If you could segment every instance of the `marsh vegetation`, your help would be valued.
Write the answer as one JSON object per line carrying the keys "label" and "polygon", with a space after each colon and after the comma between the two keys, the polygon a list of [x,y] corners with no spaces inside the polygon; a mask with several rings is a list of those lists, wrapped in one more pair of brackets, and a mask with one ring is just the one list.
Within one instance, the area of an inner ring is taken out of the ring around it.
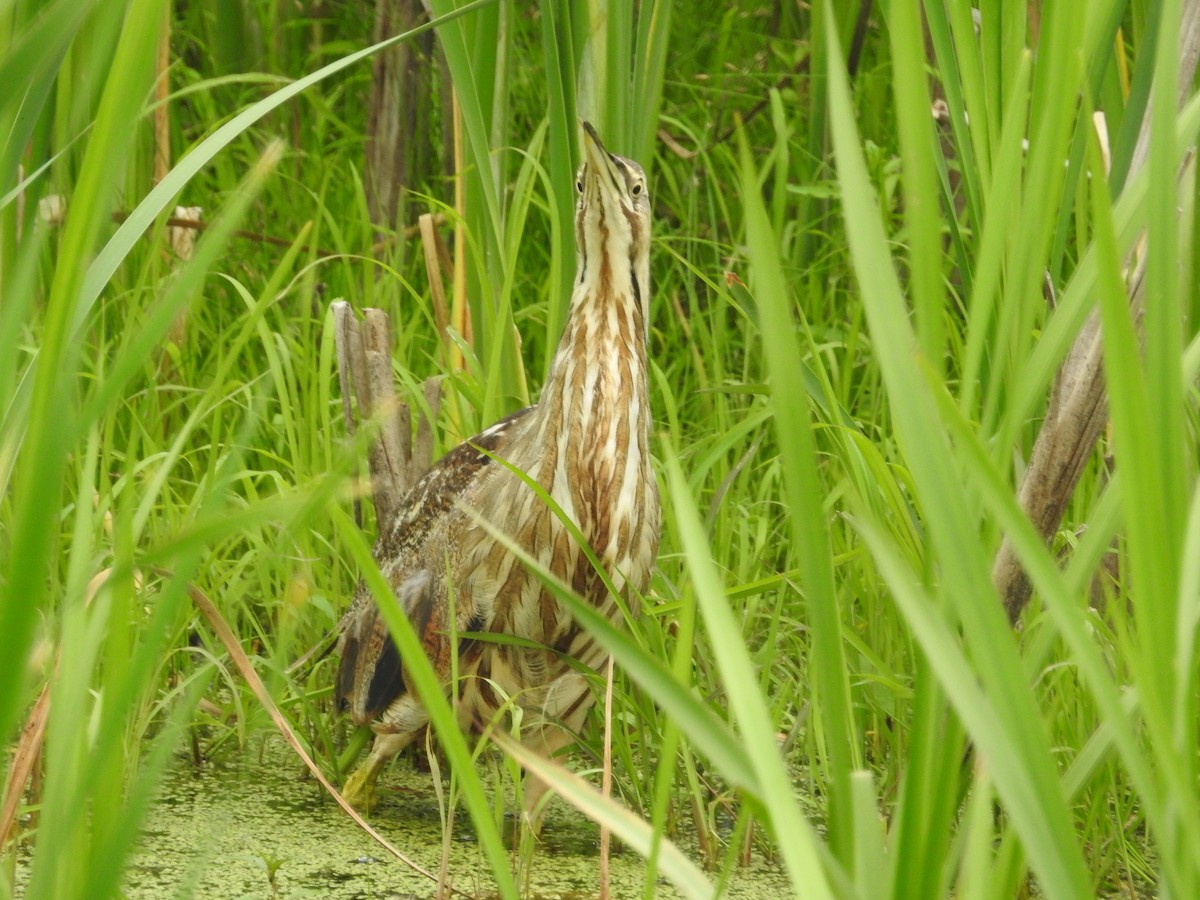
{"label": "marsh vegetation", "polygon": [[[536,397],[562,326],[574,265],[571,217],[580,115],[648,172],[654,215],[650,344],[654,445],[665,515],[661,555],[639,619],[601,639],[617,658],[611,705],[612,802],[561,775],[549,829],[611,829],[624,841],[614,895],[738,896],[752,871],[766,878],[756,896],[951,898],[1200,896],[1200,656],[1200,495],[1197,462],[1200,297],[1194,274],[1197,2],[1091,0],[1087,3],[875,3],[469,2],[438,1],[377,36],[369,2],[0,2],[0,723],[12,813],[0,897],[146,896],[135,881],[191,779],[238,799],[261,748],[290,782],[306,769],[274,736],[280,718],[331,783],[344,779],[357,737],[332,704],[335,657],[305,654],[329,635],[362,577],[374,580],[372,508],[360,489],[371,428],[348,434],[339,393],[331,302],[388,312],[397,392],[419,410],[426,377],[445,376],[436,437],[439,452]],[[521,769],[511,755],[459,734],[446,703],[433,696],[435,752],[385,772],[395,791],[413,765],[430,765],[424,812],[387,802],[372,824],[401,849],[411,824],[461,837],[443,878],[465,892],[520,897],[529,854],[515,866],[503,839]],[[244,842],[262,877],[231,889],[259,896],[331,895],[289,879],[303,850],[288,841],[318,820],[386,872],[399,866],[311,783],[300,802]],[[1039,439],[1093,375],[1103,375],[1066,476],[1029,498]],[[604,703],[564,764],[596,786],[604,757]],[[204,895],[212,844],[161,880],[161,896]],[[404,101],[379,86],[409,71]],[[382,873],[361,896],[401,889]]]}

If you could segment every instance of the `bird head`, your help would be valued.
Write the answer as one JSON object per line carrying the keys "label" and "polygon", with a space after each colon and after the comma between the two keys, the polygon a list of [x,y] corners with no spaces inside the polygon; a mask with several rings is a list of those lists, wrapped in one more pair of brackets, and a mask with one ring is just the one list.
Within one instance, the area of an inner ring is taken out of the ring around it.
{"label": "bird head", "polygon": [[634,161],[608,152],[591,124],[585,121],[582,125],[584,132],[584,161],[577,173],[576,233],[579,258],[578,284],[583,285],[590,283],[603,290],[605,279],[615,279],[617,283],[606,286],[619,288],[624,277],[630,277],[635,298],[641,305],[649,301],[650,205],[645,174],[641,166]]}

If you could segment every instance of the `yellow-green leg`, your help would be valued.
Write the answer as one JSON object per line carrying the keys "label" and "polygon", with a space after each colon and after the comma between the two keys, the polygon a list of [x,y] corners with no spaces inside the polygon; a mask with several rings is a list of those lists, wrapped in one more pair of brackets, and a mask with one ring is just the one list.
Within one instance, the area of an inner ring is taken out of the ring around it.
{"label": "yellow-green leg", "polygon": [[[523,791],[524,797],[523,824],[535,839],[540,835],[546,804],[542,801],[549,789],[548,785],[535,775],[527,772],[524,779]],[[574,741],[574,735],[556,726],[546,726],[523,737],[522,744],[548,760],[552,760],[557,752]]]}
{"label": "yellow-green leg", "polygon": [[408,745],[413,739],[413,735],[403,734],[379,734],[376,738],[367,759],[355,770],[347,780],[342,790],[342,794],[349,804],[359,810],[369,812],[374,805],[375,782],[384,765]]}

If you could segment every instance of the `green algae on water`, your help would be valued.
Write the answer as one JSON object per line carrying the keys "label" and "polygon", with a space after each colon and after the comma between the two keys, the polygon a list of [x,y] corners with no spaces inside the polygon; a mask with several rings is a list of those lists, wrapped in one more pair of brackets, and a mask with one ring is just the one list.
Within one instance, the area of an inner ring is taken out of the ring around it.
{"label": "green algae on water", "polygon": [[[184,764],[167,776],[158,801],[145,822],[139,847],[129,860],[123,891],[130,900],[176,897],[259,898],[329,898],[333,900],[399,900],[435,898],[436,885],[384,851],[330,799],[280,742],[270,739],[258,760],[248,754],[235,764],[211,763],[198,770]],[[560,801],[552,801],[546,817],[542,840],[534,854],[526,898],[552,900],[596,897],[599,829]],[[400,759],[381,776],[372,824],[390,841],[428,871],[437,872],[442,854],[442,827],[432,777]],[[454,887],[470,896],[492,897],[495,890],[486,861],[476,845],[469,818],[460,813],[455,820],[449,867]],[[722,897],[761,900],[791,896],[785,874],[758,858],[752,866],[736,870]],[[634,853],[614,847],[610,878],[614,897],[642,897],[645,862]],[[660,879],[654,896],[667,900],[681,895]]]}

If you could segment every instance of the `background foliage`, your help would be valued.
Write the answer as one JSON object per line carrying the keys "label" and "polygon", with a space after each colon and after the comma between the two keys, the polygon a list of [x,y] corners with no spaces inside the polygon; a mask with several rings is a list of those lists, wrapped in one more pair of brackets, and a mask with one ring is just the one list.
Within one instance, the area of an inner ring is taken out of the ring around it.
{"label": "background foliage", "polygon": [[[695,832],[708,873],[687,890],[712,895],[749,835],[786,869],[797,896],[1006,897],[1200,893],[1196,624],[1200,616],[1200,498],[1196,475],[1197,295],[1193,147],[1200,115],[1190,89],[1175,91],[1194,3],[1105,0],[1019,4],[897,1],[859,4],[588,2],[429,4],[441,27],[416,58],[431,69],[426,161],[409,183],[408,212],[441,212],[453,347],[440,338],[414,222],[372,222],[365,156],[373,14],[366,2],[0,2],[0,313],[0,736],[13,744],[42,691],[49,697],[41,771],[17,840],[32,845],[31,898],[111,895],[161,772],[189,743],[204,757],[236,752],[269,721],[186,594],[191,583],[212,597],[285,714],[331,776],[348,736],[330,701],[333,659],[294,670],[290,664],[332,628],[370,559],[348,512],[364,445],[344,435],[328,305],[334,297],[391,313],[398,383],[415,398],[423,378],[450,368],[443,448],[535,396],[563,320],[572,265],[571,192],[581,114],[649,170],[654,200],[653,401],[667,513],[662,555],[643,618],[628,632],[603,635],[618,659],[615,793],[650,825],[647,855],[680,828]],[[1089,315],[1102,317],[1111,421],[1048,548],[1015,498],[1058,369]],[[501,894],[515,896],[494,817],[470,765],[454,766]],[[1034,598],[1014,631],[992,584],[992,561],[1005,534],[1030,578]],[[206,226],[187,262],[166,244],[174,206],[203,206]],[[470,750],[449,726],[438,731],[453,762]],[[1137,165],[1141,123],[1149,122],[1148,163]],[[1130,285],[1142,277],[1148,302],[1130,305]],[[598,728],[579,752],[598,755]]]}

